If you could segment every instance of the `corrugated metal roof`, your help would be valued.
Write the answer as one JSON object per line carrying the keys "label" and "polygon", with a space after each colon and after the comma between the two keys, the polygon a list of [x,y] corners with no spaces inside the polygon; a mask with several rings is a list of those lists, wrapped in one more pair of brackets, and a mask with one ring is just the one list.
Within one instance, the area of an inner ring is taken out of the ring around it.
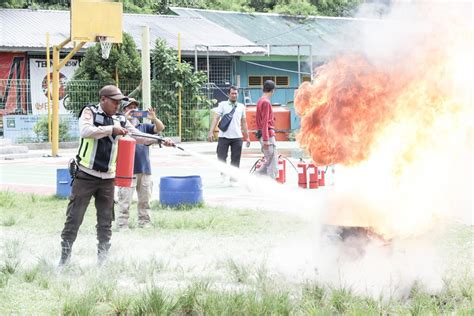
{"label": "corrugated metal roof", "polygon": [[[254,45],[251,41],[223,27],[208,20],[197,17],[189,17],[137,14],[123,14],[123,30],[132,35],[139,49],[141,48],[141,27],[145,25],[150,26],[150,36],[152,43],[158,38],[165,39],[169,46],[177,50],[178,42],[178,32],[181,32],[181,46],[183,54],[194,55],[195,45],[234,45],[230,47],[209,47],[209,51],[214,55],[232,55],[261,54],[266,51],[262,48],[245,46]],[[70,15],[68,11],[13,9],[0,9],[0,50],[16,50],[21,51],[26,50],[43,51],[46,45],[46,33],[50,32],[50,45],[58,44],[68,38],[70,33]],[[206,49],[202,47],[198,49],[202,51]],[[71,44],[67,48],[72,48]]]}
{"label": "corrugated metal roof", "polygon": [[[212,21],[250,40],[256,44],[285,45],[312,45],[313,55],[322,56],[332,56],[353,40],[360,28],[365,26],[369,23],[380,23],[376,20],[312,16],[306,17],[298,17],[285,15],[264,13],[249,13],[209,10],[182,8],[175,7],[171,9],[180,16],[194,17],[198,17]],[[271,55],[297,55],[297,48],[293,47],[275,47],[271,49]],[[308,49],[305,51],[301,48],[301,54],[309,54]]]}

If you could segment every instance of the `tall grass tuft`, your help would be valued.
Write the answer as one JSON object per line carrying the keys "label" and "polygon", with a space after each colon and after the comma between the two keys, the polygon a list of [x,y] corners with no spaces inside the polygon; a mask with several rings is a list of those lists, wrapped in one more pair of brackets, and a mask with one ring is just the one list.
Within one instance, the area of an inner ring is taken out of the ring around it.
{"label": "tall grass tuft", "polygon": [[116,292],[111,299],[110,304],[111,308],[112,306],[112,311],[114,315],[129,315],[131,311],[133,304],[133,296],[129,294],[123,293],[118,293]]}
{"label": "tall grass tuft", "polygon": [[8,280],[9,282],[10,275],[5,273],[2,271],[0,271],[0,288],[5,288],[8,284]]}
{"label": "tall grass tuft", "polygon": [[134,315],[167,315],[173,313],[175,307],[175,303],[160,289],[154,286],[153,286],[144,293],[138,295],[138,299],[133,303],[132,308]]}
{"label": "tall grass tuft", "polygon": [[244,266],[243,265],[239,265],[231,258],[230,257],[227,261],[227,266],[233,280],[238,283],[245,283],[247,282],[249,277],[249,273],[248,269]]}
{"label": "tall grass tuft", "polygon": [[330,295],[330,298],[329,302],[333,309],[337,314],[343,314],[348,312],[351,306],[353,301],[353,297],[352,296],[351,291],[345,288],[341,288],[343,289],[333,289]]}
{"label": "tall grass tuft", "polygon": [[8,191],[1,191],[0,194],[0,208],[3,209],[9,209],[14,207],[15,205],[15,195]]}
{"label": "tall grass tuft", "polygon": [[1,225],[7,227],[14,226],[16,223],[16,219],[15,217],[11,215],[12,216],[10,216],[2,221]]}
{"label": "tall grass tuft", "polygon": [[11,240],[7,240],[4,245],[4,256],[2,265],[0,271],[6,274],[10,274],[11,275],[15,273],[18,268],[20,264],[19,256],[20,248],[20,242],[16,238]]}
{"label": "tall grass tuft", "polygon": [[185,291],[181,293],[175,305],[176,311],[180,314],[202,314],[200,312],[202,308],[202,298],[208,293],[209,289],[209,284],[205,282],[197,282],[188,287]]}
{"label": "tall grass tuft", "polygon": [[323,301],[325,297],[326,293],[325,289],[317,284],[310,283],[306,283],[303,287],[302,294],[302,300],[305,302],[311,302],[311,305],[319,306]]}
{"label": "tall grass tuft", "polygon": [[26,281],[24,282],[30,283],[34,281],[38,275],[38,274],[40,270],[38,266],[37,265],[32,268],[28,270],[23,273],[23,279]]}
{"label": "tall grass tuft", "polygon": [[79,294],[75,293],[67,296],[63,305],[62,308],[61,314],[67,316],[88,315],[92,315],[95,311],[96,301],[93,295],[87,292],[84,294]]}

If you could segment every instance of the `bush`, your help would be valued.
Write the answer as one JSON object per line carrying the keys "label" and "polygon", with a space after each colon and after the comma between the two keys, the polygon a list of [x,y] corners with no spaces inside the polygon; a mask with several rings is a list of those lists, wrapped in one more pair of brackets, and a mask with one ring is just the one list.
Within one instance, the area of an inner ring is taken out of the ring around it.
{"label": "bush", "polygon": [[[44,116],[36,123],[33,129],[35,133],[37,136],[37,141],[41,142],[45,142],[48,141],[49,137],[48,128],[48,117]],[[61,142],[68,141],[72,138],[68,136],[69,128],[66,122],[60,119],[59,124],[59,141]]]}

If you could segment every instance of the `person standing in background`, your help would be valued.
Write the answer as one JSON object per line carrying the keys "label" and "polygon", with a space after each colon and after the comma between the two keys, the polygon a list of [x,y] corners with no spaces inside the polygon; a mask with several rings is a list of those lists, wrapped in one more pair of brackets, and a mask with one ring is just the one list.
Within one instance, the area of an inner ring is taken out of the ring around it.
{"label": "person standing in background", "polygon": [[278,163],[274,125],[274,117],[271,102],[271,98],[275,91],[275,83],[271,80],[264,81],[263,90],[263,94],[257,103],[256,112],[257,137],[259,140],[264,157],[264,161],[261,167],[256,173],[266,175],[274,179],[276,179],[278,175]]}
{"label": "person standing in background", "polygon": [[[138,227],[143,228],[147,228],[151,227],[150,209],[150,202],[152,194],[153,183],[151,173],[151,167],[149,155],[149,146],[140,144],[136,144],[135,148],[134,171],[134,178],[132,183],[132,187],[118,187],[118,207],[119,213],[117,221],[117,227],[119,230],[128,229],[129,225],[129,212],[134,192],[136,189],[138,200],[137,210],[138,214]],[[164,130],[165,127],[161,120],[158,119],[153,108],[148,108],[147,116],[153,124],[145,123],[140,123],[139,119],[132,114],[138,110],[139,104],[137,100],[129,97],[129,101],[124,101],[122,107],[122,111],[129,122],[142,133],[151,134],[157,134]]]}
{"label": "person standing in background", "polygon": [[229,148],[230,146],[231,154],[231,160],[230,164],[235,167],[239,168],[241,157],[244,138],[245,138],[246,146],[250,147],[250,140],[248,132],[248,128],[246,118],[246,111],[245,106],[241,103],[237,102],[238,92],[238,88],[232,85],[229,89],[229,100],[220,102],[218,106],[214,111],[214,115],[208,135],[208,139],[211,143],[214,139],[214,131],[218,123],[220,117],[230,112],[235,108],[233,116],[229,126],[226,131],[219,130],[217,148],[217,159],[225,163],[227,159]]}

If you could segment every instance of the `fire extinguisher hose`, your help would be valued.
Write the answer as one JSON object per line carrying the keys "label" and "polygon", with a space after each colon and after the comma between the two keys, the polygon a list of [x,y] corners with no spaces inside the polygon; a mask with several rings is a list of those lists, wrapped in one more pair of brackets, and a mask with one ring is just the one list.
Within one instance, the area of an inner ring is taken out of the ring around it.
{"label": "fire extinguisher hose", "polygon": [[298,170],[295,166],[291,161],[291,160],[288,159],[288,157],[281,155],[278,156],[285,159],[291,164],[291,165],[294,169],[297,174],[298,172]]}
{"label": "fire extinguisher hose", "polygon": [[[160,145],[161,145],[161,143],[165,141],[163,137],[160,136],[143,133],[133,133],[133,132],[129,134],[132,136],[141,137],[153,139],[157,140]],[[182,147],[178,146],[175,144],[173,144],[173,148],[174,147],[183,151],[185,150]]]}

